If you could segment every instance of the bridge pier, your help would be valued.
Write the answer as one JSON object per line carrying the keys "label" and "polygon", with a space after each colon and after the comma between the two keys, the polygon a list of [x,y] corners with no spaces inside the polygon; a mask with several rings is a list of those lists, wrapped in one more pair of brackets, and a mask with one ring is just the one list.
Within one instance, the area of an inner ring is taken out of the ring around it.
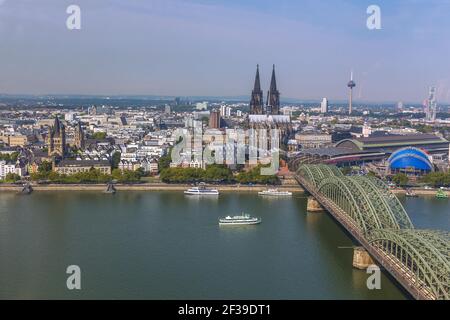
{"label": "bridge pier", "polygon": [[374,265],[375,263],[371,256],[368,253],[363,247],[356,247],[354,248],[353,257],[353,267],[359,269],[367,269],[370,265]]}
{"label": "bridge pier", "polygon": [[307,211],[310,212],[322,212],[326,210],[322,207],[322,206],[314,197],[310,196],[308,196],[307,201]]}

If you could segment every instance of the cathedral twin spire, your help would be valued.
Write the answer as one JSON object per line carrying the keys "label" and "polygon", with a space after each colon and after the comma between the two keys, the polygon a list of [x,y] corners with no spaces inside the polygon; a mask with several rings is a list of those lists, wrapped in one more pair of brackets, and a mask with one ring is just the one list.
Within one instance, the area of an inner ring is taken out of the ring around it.
{"label": "cathedral twin spire", "polygon": [[280,93],[277,89],[276,79],[275,72],[275,65],[273,65],[273,69],[272,74],[270,86],[267,96],[266,106],[264,109],[263,97],[263,93],[261,89],[260,81],[259,68],[258,64],[255,79],[254,90],[253,88],[250,104],[250,114],[279,114],[280,104]]}

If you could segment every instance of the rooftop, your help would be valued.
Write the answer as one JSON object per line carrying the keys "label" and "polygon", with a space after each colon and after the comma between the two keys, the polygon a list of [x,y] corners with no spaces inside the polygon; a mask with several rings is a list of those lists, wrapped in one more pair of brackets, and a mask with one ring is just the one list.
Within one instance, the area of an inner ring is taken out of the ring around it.
{"label": "rooftop", "polygon": [[345,147],[358,149],[362,150],[366,148],[382,147],[399,147],[406,146],[423,145],[427,145],[449,143],[446,139],[440,137],[432,134],[418,134],[398,135],[394,135],[390,134],[392,135],[376,136],[367,137],[363,138],[347,139],[340,141],[336,144],[336,147]]}
{"label": "rooftop", "polygon": [[429,141],[446,142],[446,140],[442,138],[432,134],[418,134],[398,135],[389,135],[369,137],[360,138],[354,139],[364,144],[374,144],[394,142],[411,142],[420,141],[422,142]]}

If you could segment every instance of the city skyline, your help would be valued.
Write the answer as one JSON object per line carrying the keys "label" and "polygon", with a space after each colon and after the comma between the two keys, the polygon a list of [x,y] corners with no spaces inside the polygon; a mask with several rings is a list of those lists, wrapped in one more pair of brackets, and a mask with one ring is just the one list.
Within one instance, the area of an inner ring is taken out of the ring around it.
{"label": "city skyline", "polygon": [[[283,98],[320,101],[325,95],[331,101],[346,101],[348,74],[353,69],[357,84],[353,100],[373,102],[390,101],[421,102],[427,99],[429,86],[437,86],[437,104],[450,102],[450,89],[449,66],[445,65],[450,47],[443,39],[448,38],[450,28],[443,17],[450,3],[441,1],[416,1],[412,3],[379,1],[382,17],[382,30],[367,30],[366,25],[368,1],[333,1],[326,5],[308,1],[255,2],[221,1],[152,1],[144,4],[137,1],[99,1],[94,4],[84,0],[76,1],[81,8],[82,30],[68,31],[65,26],[67,1],[43,0],[38,5],[28,0],[0,1],[0,36],[5,48],[0,57],[2,72],[0,87],[0,94],[65,95],[116,95],[175,96],[246,97],[251,90],[255,65],[260,64],[261,79],[269,79],[273,63],[277,66],[278,86]],[[269,90],[269,83],[263,81],[262,90]]]}

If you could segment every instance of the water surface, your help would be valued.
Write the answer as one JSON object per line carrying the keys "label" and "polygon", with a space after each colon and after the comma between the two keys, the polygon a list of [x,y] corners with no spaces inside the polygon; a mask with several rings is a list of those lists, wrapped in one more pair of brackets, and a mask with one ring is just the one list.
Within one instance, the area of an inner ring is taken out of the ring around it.
{"label": "water surface", "polygon": [[[382,275],[382,290],[368,290],[366,286],[367,275],[364,271],[352,269],[352,241],[327,213],[306,213],[306,198],[300,193],[291,198],[269,199],[260,197],[253,193],[223,193],[217,198],[199,198],[186,196],[179,192],[138,192],[132,191],[109,195],[91,192],[34,192],[30,197],[2,192],[0,196],[0,298],[7,299],[29,298],[174,299],[402,299],[406,297],[390,278]],[[416,227],[449,229],[449,205],[447,201],[430,198],[403,199]],[[243,211],[262,218],[261,225],[240,227],[218,226],[218,218],[230,214],[237,214]],[[67,265],[79,265],[82,271],[82,290],[70,292],[66,287]]]}

